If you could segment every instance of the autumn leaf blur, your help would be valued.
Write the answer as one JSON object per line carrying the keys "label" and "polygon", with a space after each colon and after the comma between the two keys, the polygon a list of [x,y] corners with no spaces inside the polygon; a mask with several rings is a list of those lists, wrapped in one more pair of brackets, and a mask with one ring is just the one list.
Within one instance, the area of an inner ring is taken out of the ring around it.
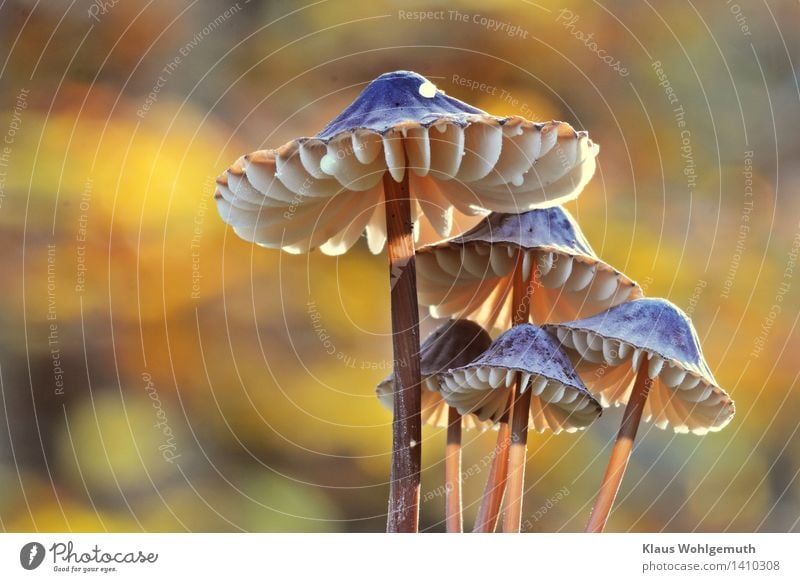
{"label": "autumn leaf blur", "polygon": [[[799,531],[800,506],[797,377],[800,227],[798,38],[790,26],[800,15],[797,3],[687,5],[614,2],[462,2],[328,1],[305,6],[288,2],[89,1],[36,3],[13,0],[0,7],[0,242],[0,390],[4,428],[0,432],[0,528],[11,531],[381,531],[385,524],[392,418],[374,397],[374,386],[391,371],[391,340],[385,256],[372,256],[363,241],[345,256],[290,255],[245,244],[220,220],[212,198],[215,177],[243,153],[316,133],[376,75],[399,68],[418,71],[448,93],[495,114],[566,120],[601,144],[598,172],[578,201],[569,205],[598,254],[639,281],[648,295],[666,297],[691,314],[715,377],[736,401],[738,414],[726,430],[701,438],[673,434],[645,424],[609,528],[621,531]],[[590,430],[572,435],[531,435],[523,528],[532,531],[577,531],[584,525],[618,423],[619,411],[610,410]],[[424,429],[422,528],[443,531],[443,433]],[[493,434],[465,433],[465,518],[470,525],[483,487]],[[423,316],[423,336],[436,325]]]}

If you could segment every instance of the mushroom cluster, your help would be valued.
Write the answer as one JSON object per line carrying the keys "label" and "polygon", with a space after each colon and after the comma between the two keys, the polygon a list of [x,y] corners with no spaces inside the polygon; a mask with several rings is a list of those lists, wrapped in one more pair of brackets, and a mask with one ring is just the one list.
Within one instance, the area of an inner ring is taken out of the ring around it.
{"label": "mushroom cluster", "polygon": [[[560,205],[577,197],[593,175],[598,148],[585,133],[559,121],[537,123],[515,116],[497,117],[449,96],[416,72],[400,71],[379,76],[338,116],[313,137],[300,137],[276,149],[258,150],[237,160],[217,181],[216,201],[221,215],[240,237],[262,246],[299,254],[317,249],[328,255],[343,255],[365,234],[369,250],[376,255],[386,248],[389,265],[394,372],[376,387],[380,401],[393,411],[393,439],[388,531],[418,531],[422,423],[447,428],[446,485],[446,530],[462,531],[460,469],[462,428],[498,429],[495,450],[474,530],[494,532],[503,505],[503,531],[520,532],[528,429],[570,433],[588,428],[608,405],[627,405],[620,430],[587,530],[603,530],[621,481],[640,419],[679,431],[700,434],[721,429],[733,417],[733,402],[717,383],[704,360],[692,323],[677,307],[661,299],[646,299],[637,283],[598,257],[570,214]],[[418,304],[445,322],[420,347]]]}

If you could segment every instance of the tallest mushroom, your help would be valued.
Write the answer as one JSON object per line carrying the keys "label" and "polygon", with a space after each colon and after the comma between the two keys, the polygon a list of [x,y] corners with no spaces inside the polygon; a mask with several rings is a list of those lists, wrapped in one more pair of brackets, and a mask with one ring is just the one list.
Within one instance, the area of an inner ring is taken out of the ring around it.
{"label": "tallest mushroom", "polygon": [[594,172],[597,148],[586,135],[561,122],[534,123],[519,117],[496,117],[443,93],[432,82],[413,72],[398,71],[375,78],[347,108],[314,137],[300,137],[276,149],[260,150],[239,158],[219,179],[215,197],[221,215],[245,241],[298,254],[318,248],[328,256],[346,253],[366,230],[369,249],[377,255],[386,245],[389,258],[395,381],[391,488],[387,529],[391,532],[417,531],[418,519],[421,450],[419,340],[414,243],[419,237],[422,218],[442,237],[450,236],[455,219],[494,211],[515,213],[559,204],[576,197]]}

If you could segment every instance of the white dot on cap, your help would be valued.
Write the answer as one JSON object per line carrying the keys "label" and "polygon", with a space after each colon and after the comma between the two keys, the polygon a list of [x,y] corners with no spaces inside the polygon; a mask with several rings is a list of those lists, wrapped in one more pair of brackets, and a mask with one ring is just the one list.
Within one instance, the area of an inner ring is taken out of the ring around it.
{"label": "white dot on cap", "polygon": [[430,81],[427,80],[421,84],[419,88],[419,92],[421,96],[428,98],[434,98],[437,92],[437,87]]}
{"label": "white dot on cap", "polygon": [[335,173],[336,161],[333,157],[326,153],[320,160],[320,168],[325,174],[332,175]]}

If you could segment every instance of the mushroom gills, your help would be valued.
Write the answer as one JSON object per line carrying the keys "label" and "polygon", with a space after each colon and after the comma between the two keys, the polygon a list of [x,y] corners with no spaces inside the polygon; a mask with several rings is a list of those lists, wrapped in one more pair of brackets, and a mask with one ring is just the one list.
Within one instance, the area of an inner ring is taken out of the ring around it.
{"label": "mushroom gills", "polygon": [[687,372],[675,362],[671,362],[663,367],[660,373],[660,379],[665,385],[671,388],[675,388],[680,385],[686,376]]}
{"label": "mushroom gills", "polygon": [[455,177],[462,162],[464,150],[464,133],[461,127],[452,123],[445,122],[434,124],[429,131],[430,163],[430,176],[440,180],[450,180]]}
{"label": "mushroom gills", "polygon": [[491,368],[489,375],[489,383],[492,388],[497,388],[501,386],[505,381],[506,377],[506,370],[502,368]]}
{"label": "mushroom gills", "polygon": [[417,176],[426,176],[430,169],[431,155],[428,128],[425,127],[409,128],[406,134],[406,153],[408,157],[409,167]]}
{"label": "mushroom gills", "polygon": [[487,274],[491,274],[489,263],[489,258],[481,255],[477,253],[475,248],[464,245],[460,250],[460,254],[462,263],[467,272],[472,275],[479,278],[484,278]]}
{"label": "mushroom gills", "polygon": [[648,352],[648,374],[649,378],[653,379],[657,378],[664,365],[664,359],[663,359],[653,352]]}
{"label": "mushroom gills", "polygon": [[544,401],[550,403],[558,403],[564,395],[565,389],[564,385],[559,382],[550,379],[539,397]]}
{"label": "mushroom gills", "polygon": [[547,274],[541,277],[541,281],[544,286],[550,288],[560,288],[566,283],[572,271],[573,260],[571,256],[559,253],[554,255],[552,267]]}
{"label": "mushroom gills", "polygon": [[573,292],[578,292],[583,290],[591,283],[596,271],[596,265],[574,260],[573,262],[572,271],[568,280],[564,286],[566,290]]}
{"label": "mushroom gills", "polygon": [[559,341],[562,345],[568,348],[572,349],[576,349],[574,341],[572,337],[573,331],[567,328],[561,327],[556,327],[556,334]]}
{"label": "mushroom gills", "polygon": [[464,154],[456,178],[463,182],[473,182],[485,177],[492,171],[500,156],[503,134],[501,126],[495,122],[476,121],[464,128]]}
{"label": "mushroom gills", "polygon": [[589,289],[589,299],[593,301],[597,301],[601,302],[606,301],[611,298],[618,286],[617,276],[615,273],[607,271],[600,271],[595,276]]}
{"label": "mushroom gills", "polygon": [[506,276],[512,269],[515,262],[513,257],[509,256],[506,247],[495,244],[490,248],[490,265],[495,274],[499,276]]}
{"label": "mushroom gills", "polygon": [[542,376],[534,375],[531,379],[530,385],[531,395],[534,396],[540,396],[547,385],[548,379]]}

